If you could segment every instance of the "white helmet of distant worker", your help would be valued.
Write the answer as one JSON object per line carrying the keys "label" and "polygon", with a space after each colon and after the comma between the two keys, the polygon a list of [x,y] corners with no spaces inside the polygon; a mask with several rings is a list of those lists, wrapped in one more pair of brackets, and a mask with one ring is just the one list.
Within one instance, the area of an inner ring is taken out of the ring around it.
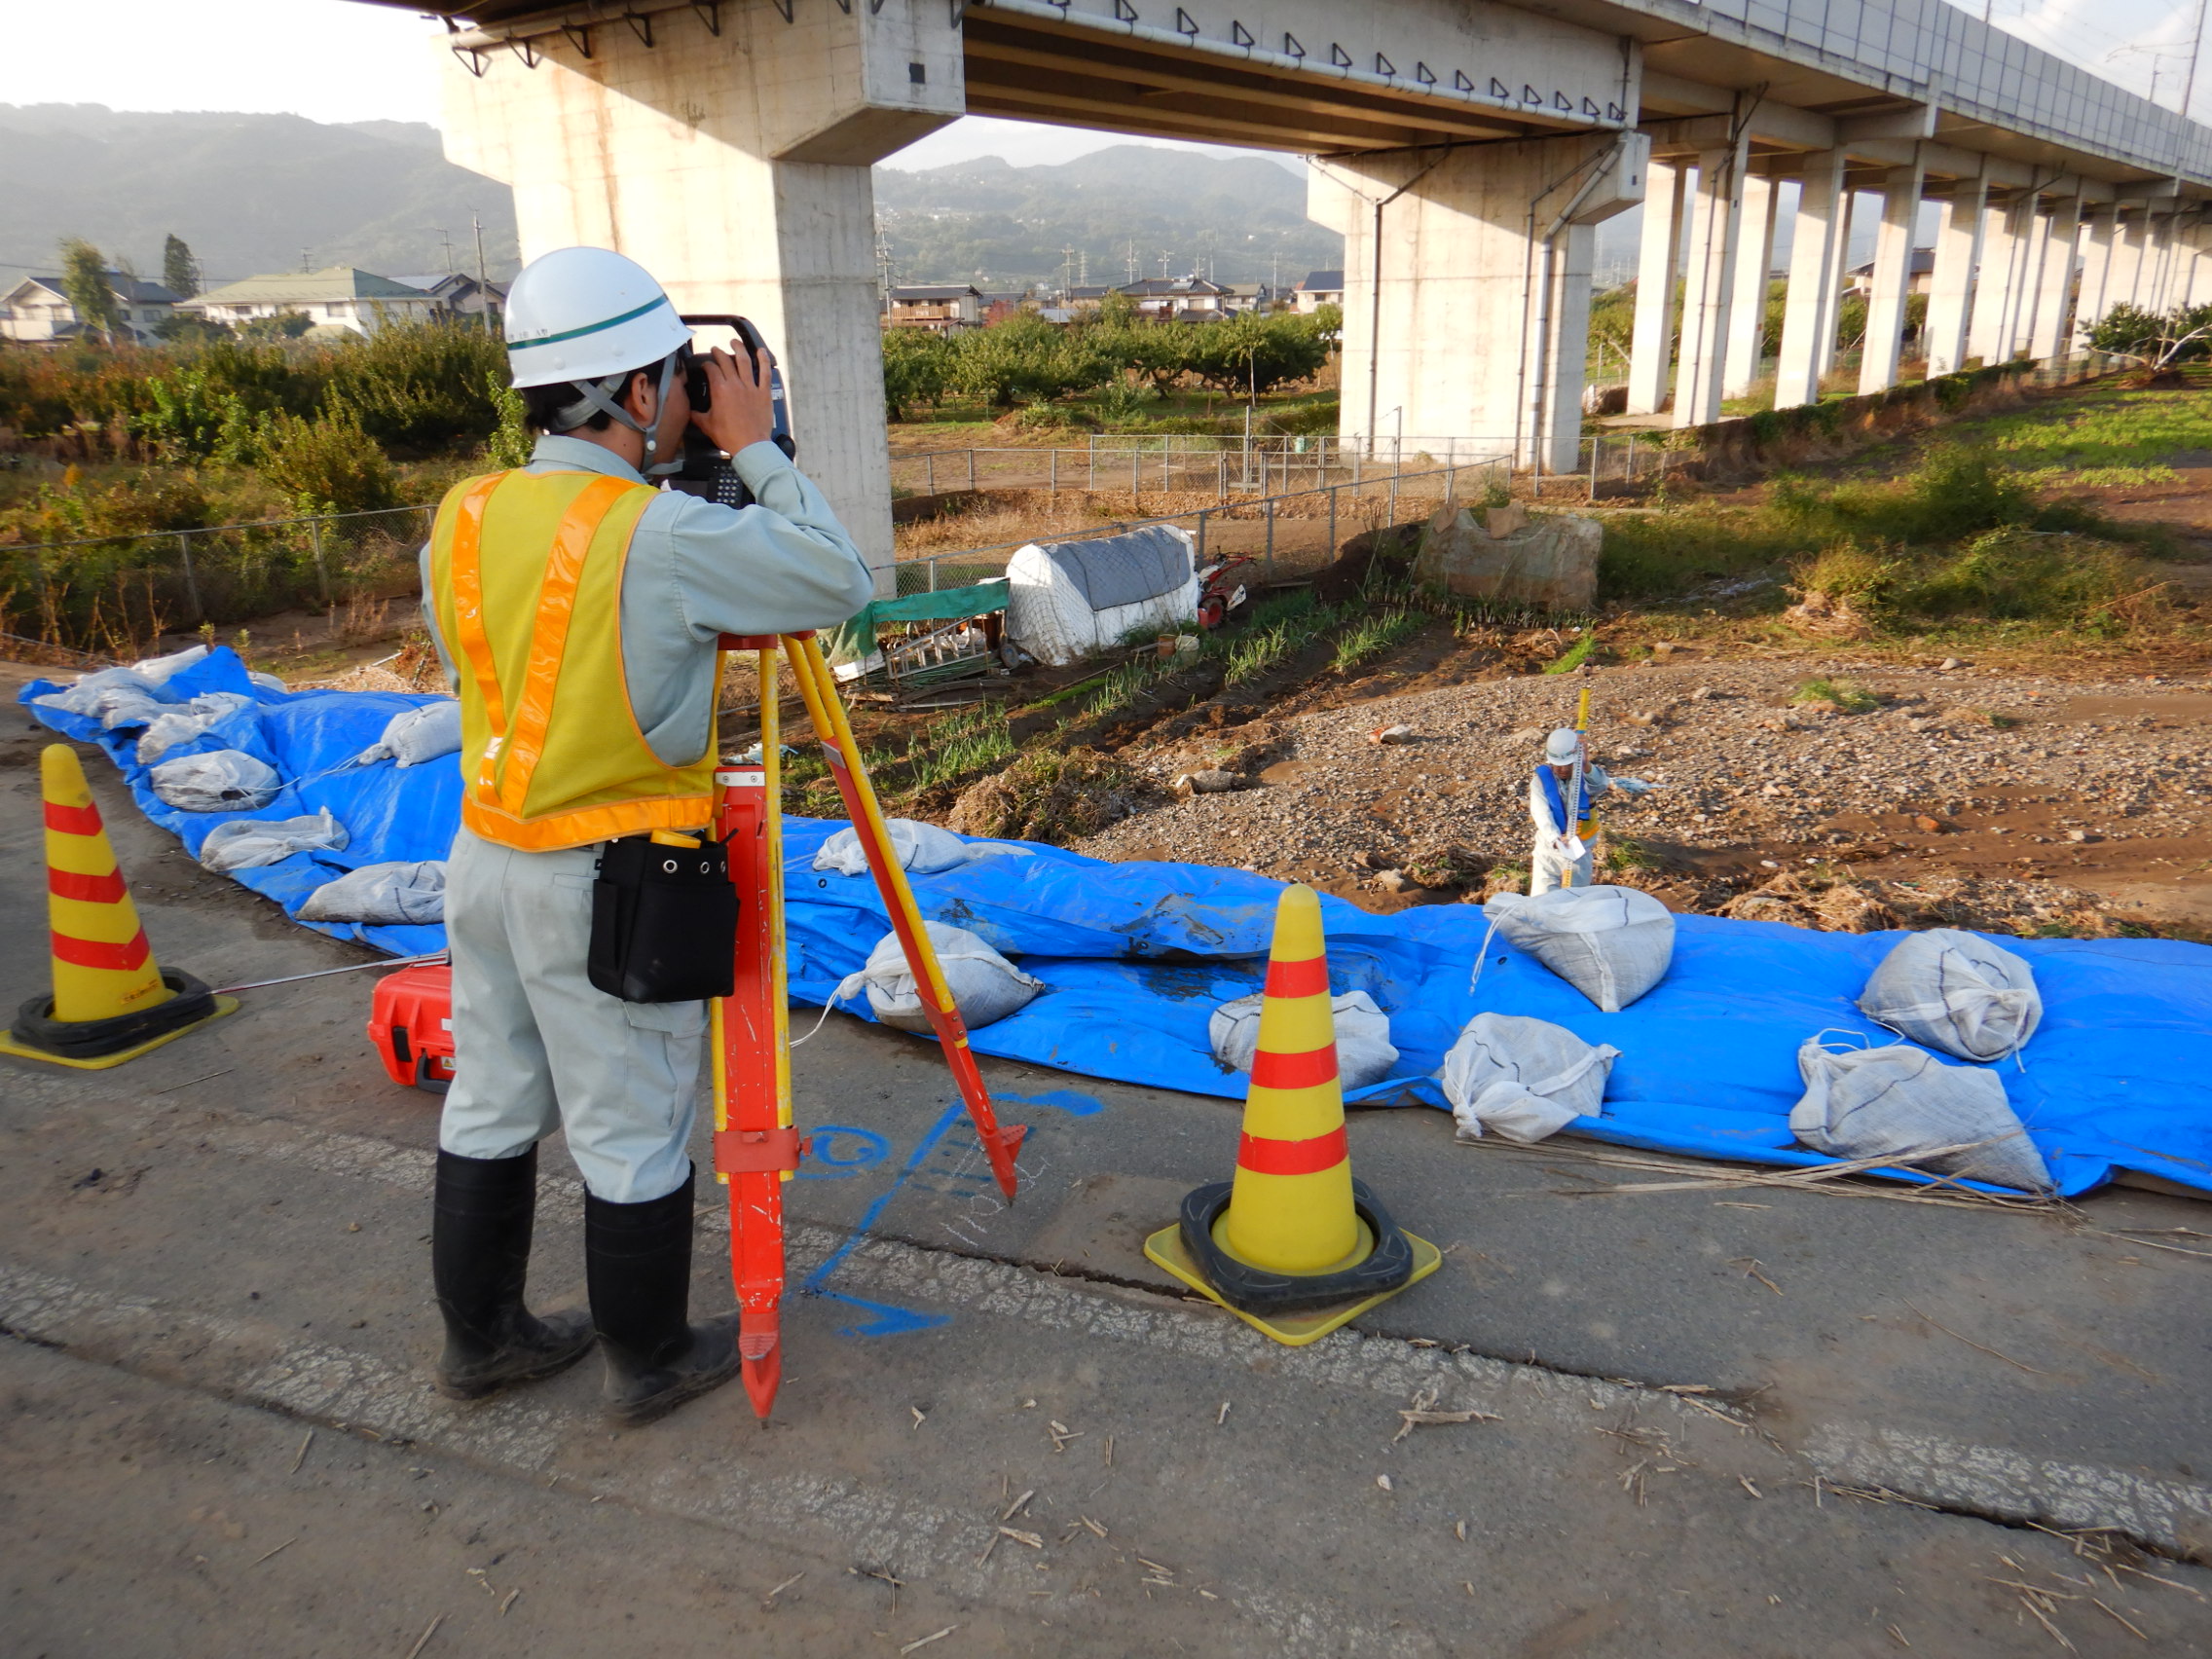
{"label": "white helmet of distant worker", "polygon": [[1545,749],[1545,763],[1558,766],[1572,765],[1582,746],[1582,736],[1571,728],[1556,728],[1549,734]]}
{"label": "white helmet of distant worker", "polygon": [[513,386],[518,389],[573,384],[578,396],[555,421],[554,430],[568,430],[603,413],[645,436],[647,472],[672,469],[679,461],[654,466],[657,438],[615,402],[632,373],[658,368],[659,397],[664,408],[692,334],[660,285],[639,263],[608,249],[580,246],[553,250],[529,263],[517,276],[507,295],[504,324]]}

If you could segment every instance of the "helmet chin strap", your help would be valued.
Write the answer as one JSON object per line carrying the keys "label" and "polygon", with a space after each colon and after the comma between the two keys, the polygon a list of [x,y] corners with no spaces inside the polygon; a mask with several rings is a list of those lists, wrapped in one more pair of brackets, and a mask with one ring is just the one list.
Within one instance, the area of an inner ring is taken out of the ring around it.
{"label": "helmet chin strap", "polygon": [[645,463],[640,472],[648,478],[675,473],[682,464],[682,458],[656,463],[657,426],[665,415],[678,369],[680,351],[671,353],[661,361],[656,405],[658,411],[652,428],[640,422],[610,395],[627,385],[631,371],[610,376],[600,382],[581,381],[572,383],[580,395],[578,401],[562,409],[555,421],[557,429],[564,432],[585,424],[596,413],[605,415],[644,436]]}

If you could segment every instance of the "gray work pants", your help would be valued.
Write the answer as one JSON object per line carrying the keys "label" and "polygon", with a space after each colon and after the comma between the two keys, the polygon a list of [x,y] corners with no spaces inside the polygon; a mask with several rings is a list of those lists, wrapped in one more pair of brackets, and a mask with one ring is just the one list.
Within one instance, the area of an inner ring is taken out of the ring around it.
{"label": "gray work pants", "polygon": [[705,1003],[631,1004],[594,988],[586,974],[596,846],[542,853],[521,852],[483,840],[464,828],[458,831],[448,865],[444,913],[453,961],[453,1010],[457,1076],[444,1103],[439,1145],[457,1156],[493,1160],[520,1155],[556,1128],[565,1128],[571,1156],[590,1193],[611,1202],[641,1203],[675,1191],[686,1179],[707,1017]]}

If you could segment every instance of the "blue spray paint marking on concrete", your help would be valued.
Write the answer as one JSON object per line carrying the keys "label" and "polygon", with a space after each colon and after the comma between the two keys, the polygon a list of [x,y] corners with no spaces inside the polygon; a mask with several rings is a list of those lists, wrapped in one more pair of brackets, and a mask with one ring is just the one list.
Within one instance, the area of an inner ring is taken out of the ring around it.
{"label": "blue spray paint marking on concrete", "polygon": [[889,1188],[869,1204],[846,1240],[800,1284],[799,1293],[803,1295],[824,1295],[822,1287],[836,1269],[865,1238],[883,1211],[953,1124],[965,1115],[964,1102],[955,1099],[923,1136]]}
{"label": "blue spray paint marking on concrete", "polygon": [[833,1292],[823,1291],[813,1293],[825,1300],[834,1301],[866,1311],[869,1318],[838,1328],[837,1335],[849,1337],[888,1337],[935,1328],[949,1323],[952,1315],[923,1312]]}
{"label": "blue spray paint marking on concrete", "polygon": [[1098,1114],[1105,1109],[1102,1102],[1091,1096],[1068,1089],[1053,1089],[1035,1094],[1003,1093],[993,1092],[992,1101],[1051,1106],[1065,1111],[1072,1117],[1085,1118]]}
{"label": "blue spray paint marking on concrete", "polygon": [[806,1161],[798,1172],[797,1179],[831,1180],[851,1178],[889,1157],[890,1144],[883,1136],[870,1130],[845,1125],[822,1124],[809,1131]]}

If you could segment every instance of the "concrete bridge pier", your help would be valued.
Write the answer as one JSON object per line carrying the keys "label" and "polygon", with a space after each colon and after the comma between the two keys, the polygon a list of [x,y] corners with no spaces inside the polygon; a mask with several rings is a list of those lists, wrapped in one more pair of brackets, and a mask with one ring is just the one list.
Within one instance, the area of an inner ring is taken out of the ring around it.
{"label": "concrete bridge pier", "polygon": [[1746,129],[1727,147],[1700,151],[1697,158],[1697,181],[1690,198],[1679,353],[1674,408],[1676,427],[1705,424],[1720,419],[1725,362],[1734,308],[1737,258],[1741,246],[1750,136]]}
{"label": "concrete bridge pier", "polygon": [[2002,203],[1992,200],[1985,214],[1982,257],[1974,290],[1970,324],[1969,354],[1989,365],[2011,360],[2010,335],[2014,297],[2021,278],[2020,269],[2026,247],[2026,222],[2032,211],[2033,196],[2024,192],[2013,192]]}
{"label": "concrete bridge pier", "polygon": [[1677,320],[1677,285],[1680,271],[1683,207],[1691,167],[1677,160],[1653,158],[1647,173],[1647,190],[1641,230],[1626,407],[1627,414],[1655,414],[1665,409],[1671,387],[1675,334]]}
{"label": "concrete bridge pier", "polygon": [[1987,179],[1985,175],[1956,180],[1945,202],[1936,239],[1924,334],[1929,376],[1954,373],[1965,366],[1974,272],[1983,252],[1983,224],[1987,202]]}
{"label": "concrete bridge pier", "polygon": [[1881,214],[1870,279],[1866,331],[1862,350],[1859,391],[1862,394],[1885,390],[1897,384],[1910,280],[1912,245],[1925,181],[1924,166],[1917,156],[1910,164],[1890,169],[1884,180]]}
{"label": "concrete bridge pier", "polygon": [[2066,351],[2071,338],[2077,264],[2082,237],[2082,204],[2078,196],[2057,200],[2047,217],[2045,251],[2034,324],[2029,343],[2029,355],[2041,359],[2058,356]]}
{"label": "concrete bridge pier", "polygon": [[1386,452],[1397,435],[1465,434],[1466,460],[1510,451],[1517,464],[1568,472],[1576,467],[1595,224],[1642,200],[1648,150],[1640,134],[1624,133],[1325,158],[1310,163],[1309,213],[1346,238],[1341,431]]}
{"label": "concrete bridge pier", "polygon": [[1766,310],[1782,180],[1754,171],[1744,179],[1742,233],[1738,248],[1722,392],[1725,398],[1746,395],[1760,377],[1767,346]]}
{"label": "concrete bridge pier", "polygon": [[1845,189],[1846,152],[1836,149],[1805,155],[1792,242],[1783,334],[1778,355],[1775,408],[1780,410],[1816,403],[1820,395],[1820,380],[1831,360],[1848,222],[1849,197]]}
{"label": "concrete bridge pier", "polygon": [[2076,343],[2085,344],[2087,331],[2102,315],[2108,305],[2107,293],[2112,268],[2118,204],[2109,203],[2094,205],[2083,230],[2083,256],[2074,322]]}
{"label": "concrete bridge pier", "polygon": [[891,492],[883,409],[869,165],[949,121],[965,108],[962,49],[956,30],[922,26],[923,9],[816,6],[785,16],[774,7],[702,7],[577,26],[512,50],[448,56],[446,147],[450,159],[513,186],[523,258],[575,243],[626,252],[655,274],[684,313],[742,313],[756,321],[784,367],[800,461],[853,533],[885,593],[892,591]]}

